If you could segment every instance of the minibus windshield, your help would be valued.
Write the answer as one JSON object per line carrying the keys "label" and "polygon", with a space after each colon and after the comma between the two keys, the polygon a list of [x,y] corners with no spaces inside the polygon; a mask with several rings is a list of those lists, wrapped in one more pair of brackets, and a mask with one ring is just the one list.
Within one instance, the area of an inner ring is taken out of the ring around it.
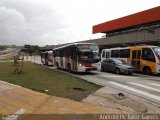
{"label": "minibus windshield", "polygon": [[158,57],[159,59],[160,57],[160,47],[154,47],[152,48]]}

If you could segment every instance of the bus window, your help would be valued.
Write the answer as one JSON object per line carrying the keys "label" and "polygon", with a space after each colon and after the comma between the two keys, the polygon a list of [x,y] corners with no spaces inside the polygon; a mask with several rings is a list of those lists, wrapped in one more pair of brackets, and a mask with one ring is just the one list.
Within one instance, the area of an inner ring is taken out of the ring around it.
{"label": "bus window", "polygon": [[57,52],[53,51],[53,57],[56,57],[55,53]]}
{"label": "bus window", "polygon": [[128,49],[121,49],[120,52],[120,58],[129,58],[130,56],[130,50]]}
{"label": "bus window", "polygon": [[110,52],[106,52],[106,58],[109,58],[110,56]]}
{"label": "bus window", "polygon": [[60,52],[60,57],[62,57],[62,50],[58,51]]}
{"label": "bus window", "polygon": [[102,58],[106,57],[105,56],[105,51],[102,51]]}
{"label": "bus window", "polygon": [[111,50],[111,57],[114,58],[119,58],[119,50]]}
{"label": "bus window", "polygon": [[70,49],[66,47],[67,48],[64,48],[62,49],[63,53],[63,57],[69,57],[70,55],[70,50],[69,52]]}
{"label": "bus window", "polygon": [[60,54],[62,58],[63,57],[65,56],[65,50],[63,48],[60,53],[62,54]]}
{"label": "bus window", "polygon": [[77,55],[76,47],[75,46],[71,47],[70,51],[71,49],[71,59],[76,60],[77,59],[76,55]]}
{"label": "bus window", "polygon": [[142,59],[149,61],[155,62],[155,57],[151,49],[149,48],[143,48],[142,51]]}
{"label": "bus window", "polygon": [[55,56],[58,57],[60,57],[60,51],[58,50],[55,51]]}

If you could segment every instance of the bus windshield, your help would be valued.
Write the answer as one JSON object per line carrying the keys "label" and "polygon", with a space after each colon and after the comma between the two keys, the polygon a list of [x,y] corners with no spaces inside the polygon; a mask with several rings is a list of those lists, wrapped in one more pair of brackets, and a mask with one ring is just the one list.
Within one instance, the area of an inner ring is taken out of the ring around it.
{"label": "bus windshield", "polygon": [[154,52],[155,52],[159,59],[160,57],[160,47],[153,47]]}
{"label": "bus windshield", "polygon": [[99,51],[99,47],[96,45],[92,45],[87,44],[83,45],[78,45],[78,57],[79,59],[78,60],[84,63],[95,63],[100,61]]}
{"label": "bus windshield", "polygon": [[98,53],[94,52],[89,51],[91,52],[87,51],[82,51],[84,52],[80,51],[78,53],[78,57],[79,59],[78,60],[83,63],[96,63],[100,61],[100,57],[99,57]]}

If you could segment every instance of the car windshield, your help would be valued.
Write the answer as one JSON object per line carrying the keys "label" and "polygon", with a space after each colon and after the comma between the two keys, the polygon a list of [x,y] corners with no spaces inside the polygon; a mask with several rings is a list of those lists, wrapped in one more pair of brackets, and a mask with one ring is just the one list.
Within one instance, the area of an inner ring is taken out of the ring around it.
{"label": "car windshield", "polygon": [[122,61],[118,59],[114,59],[114,62],[117,64],[124,64],[124,60],[122,63]]}
{"label": "car windshield", "polygon": [[123,63],[121,64],[127,64],[124,60],[119,60]]}
{"label": "car windshield", "polygon": [[155,52],[159,59],[160,57],[160,47],[153,47],[154,52]]}

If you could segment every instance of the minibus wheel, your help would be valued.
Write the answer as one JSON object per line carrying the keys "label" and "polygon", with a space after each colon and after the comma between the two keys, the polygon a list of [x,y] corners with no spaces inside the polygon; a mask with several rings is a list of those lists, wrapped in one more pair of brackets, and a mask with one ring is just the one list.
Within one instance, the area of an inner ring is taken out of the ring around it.
{"label": "minibus wheel", "polygon": [[143,69],[143,73],[147,75],[151,75],[151,69],[148,67],[144,67]]}

